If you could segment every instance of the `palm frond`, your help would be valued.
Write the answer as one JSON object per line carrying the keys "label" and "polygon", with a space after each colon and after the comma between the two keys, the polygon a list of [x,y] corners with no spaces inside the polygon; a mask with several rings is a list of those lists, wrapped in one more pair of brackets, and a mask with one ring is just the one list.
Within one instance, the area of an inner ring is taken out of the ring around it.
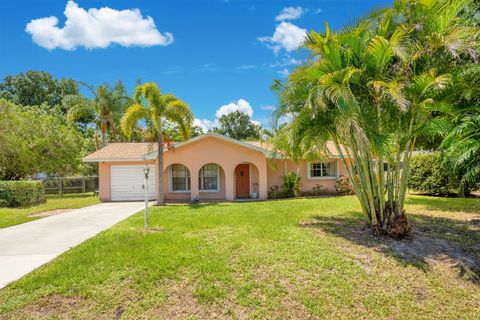
{"label": "palm frond", "polygon": [[139,121],[143,119],[147,119],[149,117],[148,110],[143,106],[139,104],[134,104],[126,110],[126,111],[120,122],[122,132],[128,137],[130,138],[137,127]]}
{"label": "palm frond", "polygon": [[93,119],[95,116],[95,112],[91,105],[89,104],[77,104],[70,108],[67,113],[67,121],[72,123],[75,122],[79,121],[83,119]]}
{"label": "palm frond", "polygon": [[173,122],[179,126],[181,135],[186,139],[190,138],[192,124],[194,119],[193,114],[189,106],[184,102],[180,100],[176,99],[177,100],[170,101],[165,110],[165,118],[170,121]]}
{"label": "palm frond", "polygon": [[371,39],[367,49],[371,59],[369,63],[373,66],[377,73],[377,75],[382,73],[385,68],[394,56],[393,50],[388,40],[381,36],[376,36]]}

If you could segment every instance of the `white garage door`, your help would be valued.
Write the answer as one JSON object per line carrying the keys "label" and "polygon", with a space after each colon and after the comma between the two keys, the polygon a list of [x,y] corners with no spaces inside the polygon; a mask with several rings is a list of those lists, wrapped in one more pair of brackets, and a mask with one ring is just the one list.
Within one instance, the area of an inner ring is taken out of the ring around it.
{"label": "white garage door", "polygon": [[[143,169],[146,167],[143,165],[112,165],[110,174],[111,178],[111,201],[121,201],[144,200],[144,176]],[[149,175],[148,190],[150,200],[154,200],[156,192],[155,179],[155,170],[154,165],[149,165],[150,170]]]}

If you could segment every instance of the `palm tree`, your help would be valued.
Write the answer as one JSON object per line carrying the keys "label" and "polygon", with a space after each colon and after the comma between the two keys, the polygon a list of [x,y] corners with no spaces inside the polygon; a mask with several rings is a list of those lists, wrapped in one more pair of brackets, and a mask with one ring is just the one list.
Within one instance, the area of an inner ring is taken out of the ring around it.
{"label": "palm tree", "polygon": [[121,121],[121,126],[122,130],[128,137],[131,136],[137,127],[139,121],[144,120],[148,123],[152,123],[157,132],[158,151],[157,164],[158,187],[157,190],[157,205],[164,205],[164,199],[163,152],[163,135],[164,125],[166,121],[174,123],[178,126],[180,132],[185,139],[189,139],[193,120],[193,115],[191,110],[187,104],[171,94],[161,94],[160,90],[155,83],[146,83],[136,87],[134,98],[135,103],[127,109]]}
{"label": "palm tree", "polygon": [[88,99],[82,96],[66,96],[62,102],[70,107],[67,114],[67,120],[71,122],[94,122],[101,131],[102,141],[103,148],[106,144],[107,131],[109,127],[113,136],[113,141],[117,142],[119,139],[119,135],[117,127],[121,116],[129,103],[130,105],[130,99],[122,83],[119,81],[112,90],[107,84],[101,85],[95,91],[91,86],[87,86],[95,97],[94,99]]}
{"label": "palm tree", "polygon": [[[393,8],[379,10],[366,19],[337,33],[332,32],[326,23],[326,31],[322,34],[312,31],[307,35],[304,46],[311,51],[312,58],[293,72],[285,84],[277,82],[273,87],[279,91],[280,103],[276,116],[290,115],[294,120],[288,125],[290,144],[295,145],[307,142],[325,148],[327,140],[332,140],[341,157],[347,173],[362,207],[362,211],[370,225],[374,234],[388,234],[396,238],[406,236],[411,228],[405,215],[404,208],[410,157],[415,147],[416,137],[429,128],[429,122],[435,114],[449,111],[449,106],[440,93],[452,84],[451,72],[458,59],[468,59],[469,54],[474,55],[474,30],[457,22],[456,16],[472,1],[422,0],[396,1]],[[350,166],[345,158],[354,159]]]}

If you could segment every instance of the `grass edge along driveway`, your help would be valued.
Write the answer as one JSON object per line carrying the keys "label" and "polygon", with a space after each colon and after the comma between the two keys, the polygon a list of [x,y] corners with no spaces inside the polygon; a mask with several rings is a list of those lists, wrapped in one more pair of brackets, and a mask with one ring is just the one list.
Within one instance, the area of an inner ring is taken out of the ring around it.
{"label": "grass edge along driveway", "polygon": [[[341,318],[409,319],[413,318],[478,319],[480,315],[480,287],[469,279],[461,276],[460,270],[452,265],[450,260],[477,253],[474,245],[480,243],[477,221],[480,217],[480,199],[446,199],[412,196],[407,199],[407,210],[417,230],[413,240],[401,242],[373,238],[364,227],[358,203],[354,197],[340,197],[278,201],[189,205],[175,205],[150,209],[150,224],[158,230],[143,233],[143,213],[137,214],[69,251],[54,261],[0,291],[0,312],[5,319],[41,317],[82,318],[189,318],[193,319],[220,318]],[[415,246],[418,240],[430,239],[432,247],[449,245],[461,256],[443,259],[442,255]],[[403,258],[394,251],[398,249],[412,248],[416,250],[418,260]]]}
{"label": "grass edge along driveway", "polygon": [[93,196],[91,192],[86,194],[66,194],[61,196],[59,195],[46,195],[46,202],[32,206],[16,208],[0,207],[0,228],[3,228],[31,221],[43,218],[40,216],[32,216],[30,215],[61,209],[74,209],[89,206],[99,202],[98,198]]}

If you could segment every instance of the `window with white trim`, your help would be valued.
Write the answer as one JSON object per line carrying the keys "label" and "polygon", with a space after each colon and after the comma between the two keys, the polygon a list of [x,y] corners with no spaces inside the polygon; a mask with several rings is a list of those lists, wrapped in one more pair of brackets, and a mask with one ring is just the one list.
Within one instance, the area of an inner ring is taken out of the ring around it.
{"label": "window with white trim", "polygon": [[190,173],[187,167],[183,165],[179,164],[173,164],[171,167],[171,191],[175,192],[186,191],[190,191],[191,187]]}
{"label": "window with white trim", "polygon": [[309,163],[309,178],[313,178],[336,177],[337,175],[337,169],[336,162],[313,162]]}
{"label": "window with white trim", "polygon": [[219,166],[216,164],[208,164],[203,166],[200,170],[199,175],[199,190],[204,191],[219,191],[220,178],[219,171]]}

